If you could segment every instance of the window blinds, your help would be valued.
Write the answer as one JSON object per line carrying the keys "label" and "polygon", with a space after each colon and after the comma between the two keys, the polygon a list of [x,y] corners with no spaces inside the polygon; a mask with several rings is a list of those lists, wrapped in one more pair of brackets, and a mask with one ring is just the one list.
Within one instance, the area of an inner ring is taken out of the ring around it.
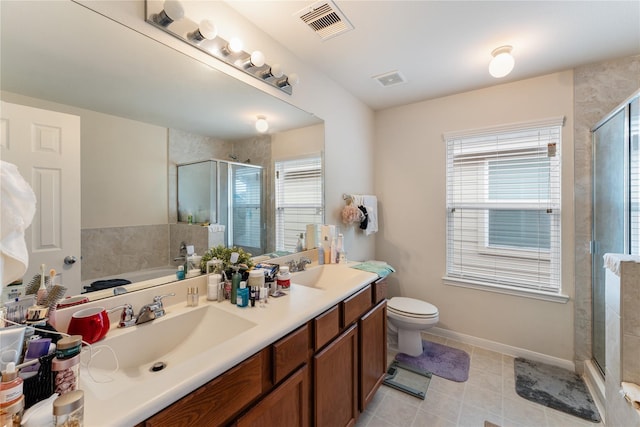
{"label": "window blinds", "polygon": [[547,122],[454,135],[444,135],[447,147],[447,274],[450,278],[493,286],[515,287],[554,292],[560,292],[561,222],[561,118]]}
{"label": "window blinds", "polygon": [[323,224],[323,199],[322,162],[320,156],[275,162],[276,182],[276,250],[295,251],[297,240],[301,233],[306,233],[306,224]]}

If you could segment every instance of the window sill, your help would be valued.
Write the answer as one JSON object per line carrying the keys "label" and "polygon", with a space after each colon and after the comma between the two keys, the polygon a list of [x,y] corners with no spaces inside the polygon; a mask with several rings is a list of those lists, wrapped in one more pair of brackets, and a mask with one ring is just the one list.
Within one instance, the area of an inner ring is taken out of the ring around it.
{"label": "window sill", "polygon": [[455,286],[486,291],[491,292],[541,300],[559,303],[568,303],[570,296],[559,293],[555,293],[515,287],[503,285],[492,284],[484,282],[475,281],[445,276],[443,279],[443,284],[451,286]]}

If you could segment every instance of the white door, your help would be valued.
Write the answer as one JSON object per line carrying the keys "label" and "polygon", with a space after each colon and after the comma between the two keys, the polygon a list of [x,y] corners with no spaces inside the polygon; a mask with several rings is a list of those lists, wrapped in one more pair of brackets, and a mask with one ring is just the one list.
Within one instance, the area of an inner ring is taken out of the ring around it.
{"label": "white door", "polygon": [[80,244],[80,117],[71,115],[4,102],[0,102],[0,155],[3,160],[16,165],[24,178],[31,186],[37,198],[36,212],[31,226],[27,229],[25,237],[29,254],[29,265],[24,278],[25,284],[39,271],[41,264],[45,264],[47,276],[52,268],[56,270],[56,283],[61,284],[67,288],[67,295],[79,294],[81,289]]}

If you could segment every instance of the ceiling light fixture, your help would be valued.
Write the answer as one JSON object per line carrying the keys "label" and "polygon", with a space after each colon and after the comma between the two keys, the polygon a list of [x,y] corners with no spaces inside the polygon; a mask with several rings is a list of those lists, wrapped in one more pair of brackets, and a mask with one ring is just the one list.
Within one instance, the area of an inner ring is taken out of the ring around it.
{"label": "ceiling light fixture", "polygon": [[513,56],[511,54],[512,46],[506,45],[497,48],[491,52],[493,57],[489,65],[489,71],[492,76],[496,78],[500,78],[504,77],[510,73],[513,69],[515,64]]}
{"label": "ceiling light fixture", "polygon": [[221,61],[290,95],[293,91],[292,86],[299,82],[299,77],[293,73],[288,76],[283,73],[282,68],[279,64],[270,65],[266,63],[264,53],[258,50],[248,52],[244,51],[242,41],[238,38],[225,39],[219,35],[216,25],[208,19],[203,19],[199,24],[185,16],[185,11],[181,2],[177,0],[146,0],[146,21],[152,25],[174,36],[208,55]]}
{"label": "ceiling light fixture", "polygon": [[163,10],[159,13],[154,16],[154,22],[162,27],[166,27],[175,21],[182,19],[184,15],[184,10],[182,5],[180,1],[174,0],[168,0],[163,2]]}
{"label": "ceiling light fixture", "polygon": [[255,123],[255,129],[260,133],[265,133],[269,130],[269,126],[268,122],[264,116],[257,116],[257,119]]}

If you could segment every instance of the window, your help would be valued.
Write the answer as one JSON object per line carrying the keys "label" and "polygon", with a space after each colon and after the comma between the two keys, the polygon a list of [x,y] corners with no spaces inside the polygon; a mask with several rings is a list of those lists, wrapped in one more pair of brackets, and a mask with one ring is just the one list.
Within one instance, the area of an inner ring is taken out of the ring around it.
{"label": "window", "polygon": [[496,289],[524,291],[531,293],[560,293],[561,221],[560,177],[561,161],[561,130],[563,118],[541,122],[445,135],[447,148],[447,281],[463,285],[486,286]]}
{"label": "window", "polygon": [[323,224],[323,204],[322,161],[320,154],[316,156],[275,162],[276,182],[276,250],[294,251],[300,233],[306,233],[306,224]]}

